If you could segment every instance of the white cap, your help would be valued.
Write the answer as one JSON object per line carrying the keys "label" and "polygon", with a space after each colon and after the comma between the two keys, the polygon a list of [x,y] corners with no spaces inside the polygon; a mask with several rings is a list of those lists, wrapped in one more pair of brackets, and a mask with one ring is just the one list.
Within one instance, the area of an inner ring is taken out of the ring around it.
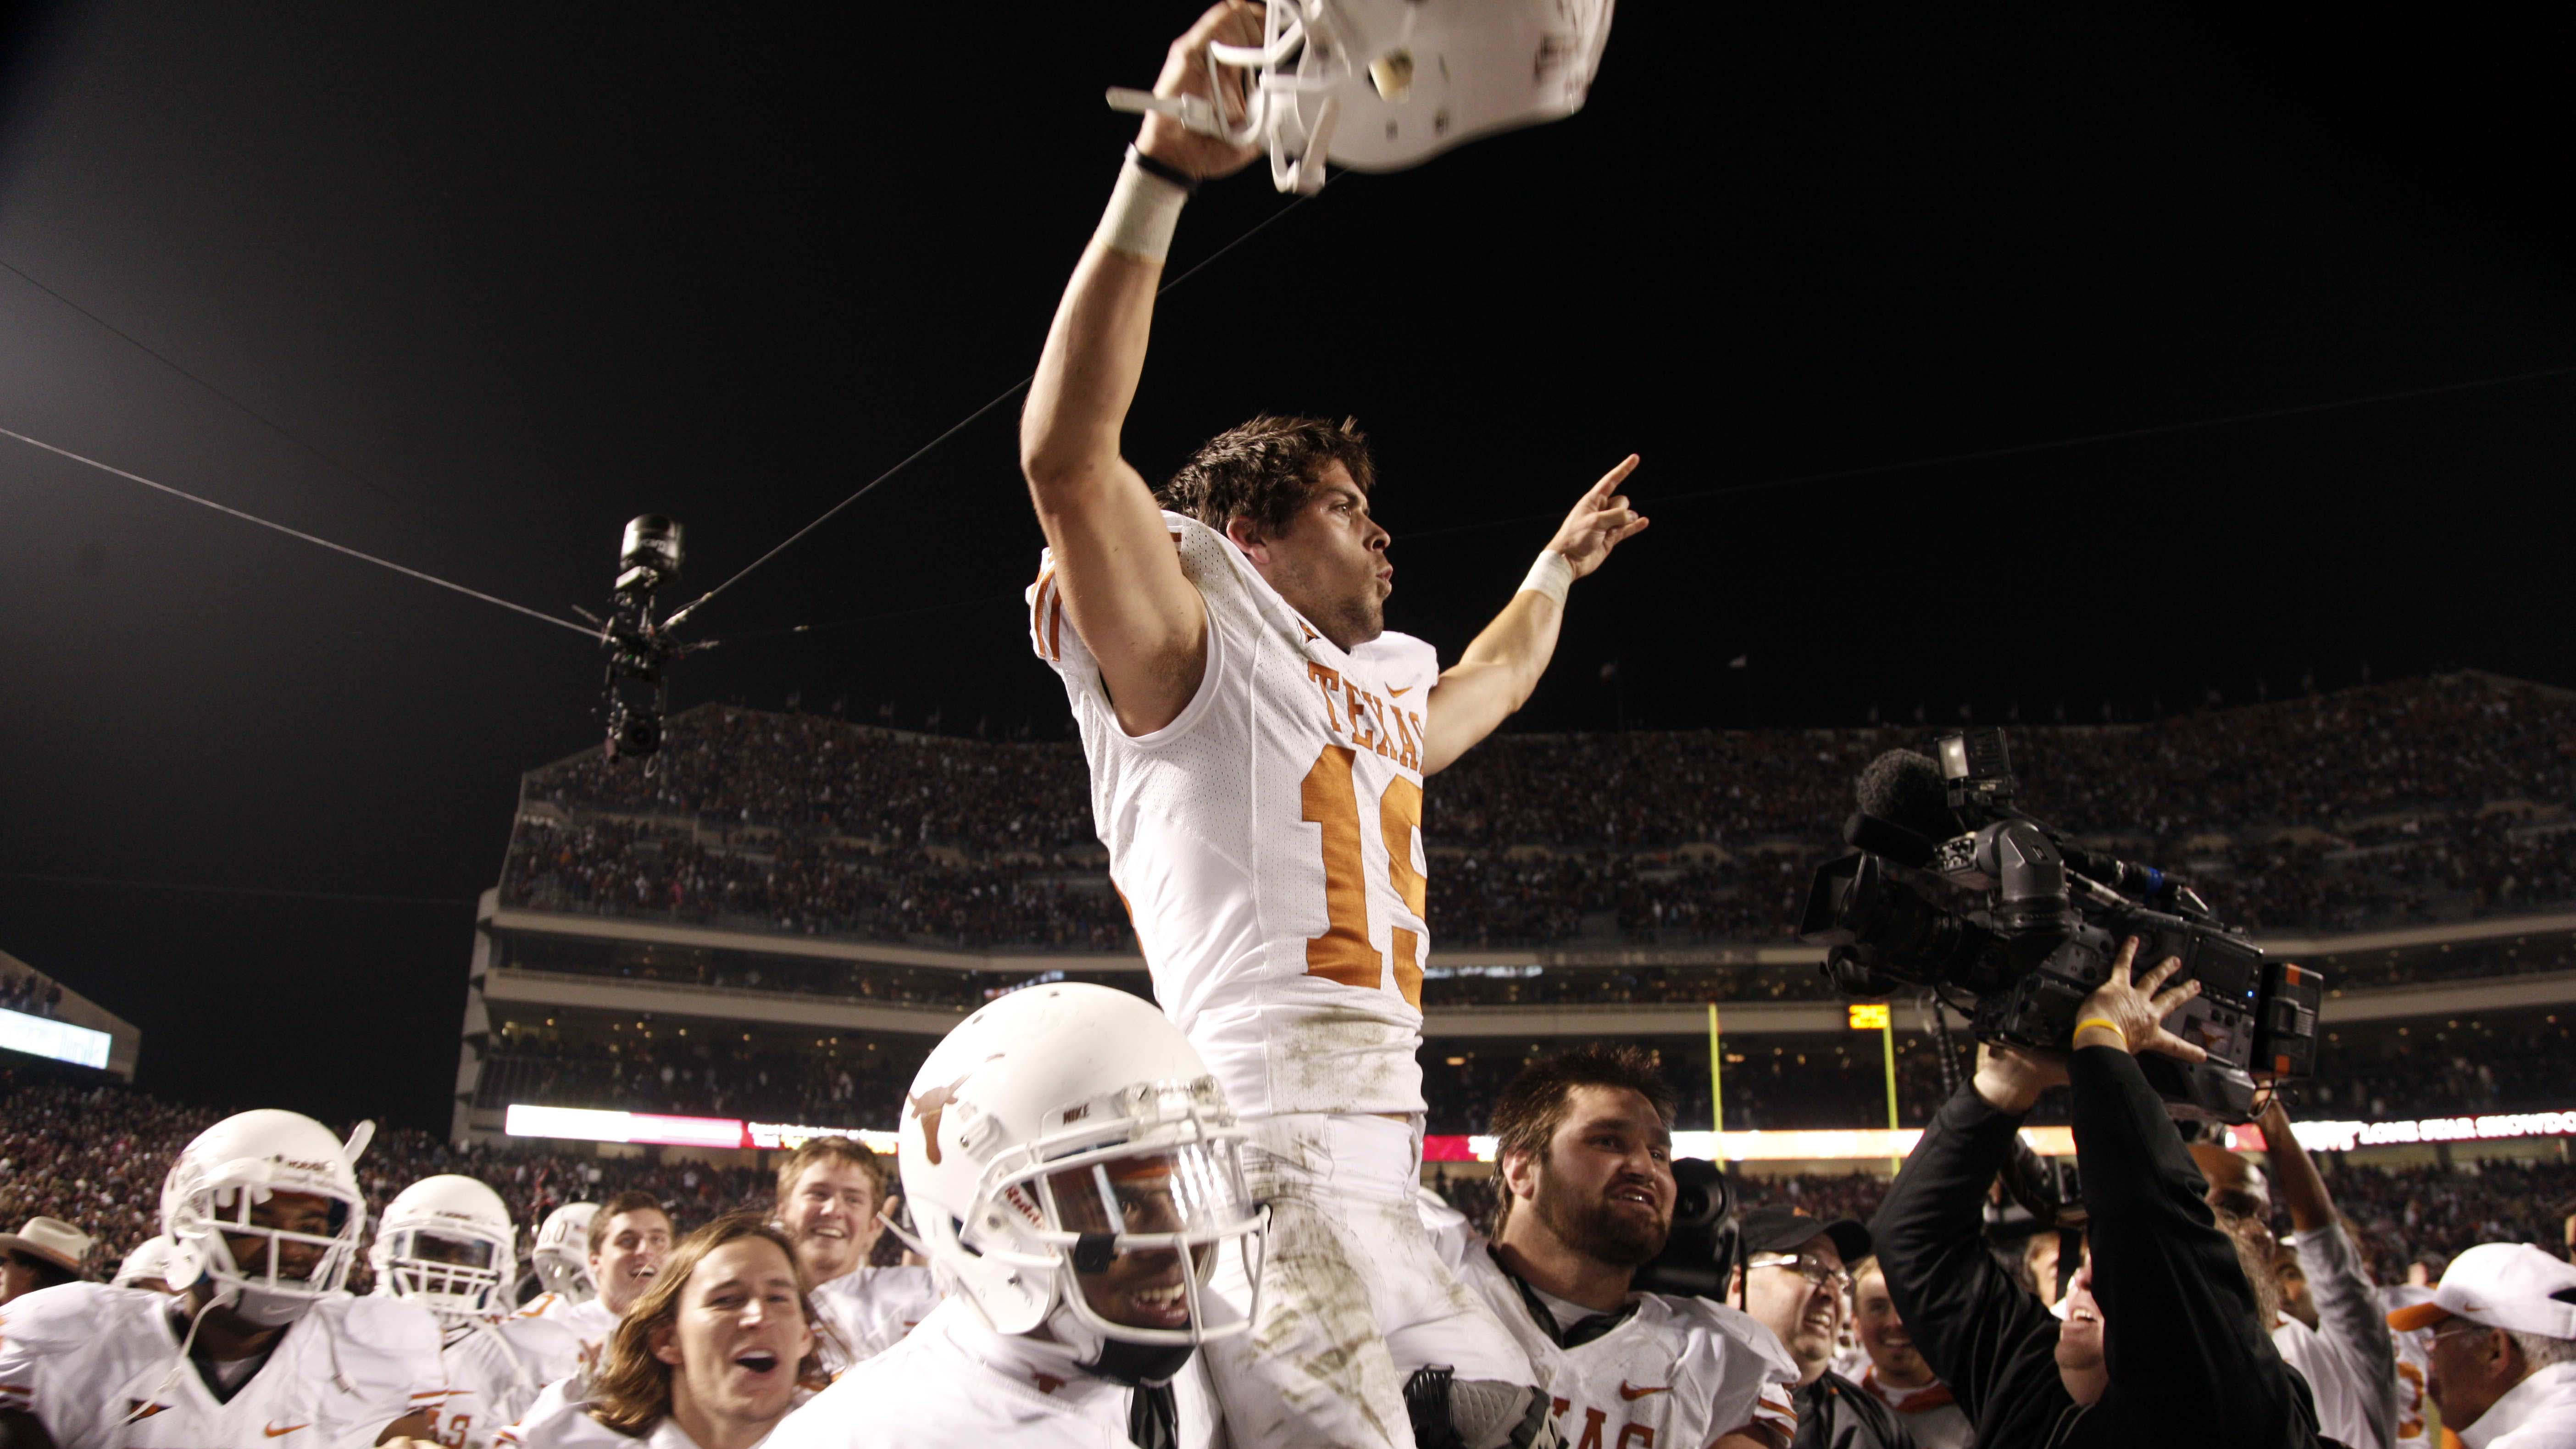
{"label": "white cap", "polygon": [[2562,1339],[2576,1339],[2576,1267],[2527,1244],[2489,1243],[2470,1248],[2452,1261],[2429,1301],[2388,1313],[2389,1326],[2400,1331],[2427,1328],[2456,1316],[2489,1327]]}

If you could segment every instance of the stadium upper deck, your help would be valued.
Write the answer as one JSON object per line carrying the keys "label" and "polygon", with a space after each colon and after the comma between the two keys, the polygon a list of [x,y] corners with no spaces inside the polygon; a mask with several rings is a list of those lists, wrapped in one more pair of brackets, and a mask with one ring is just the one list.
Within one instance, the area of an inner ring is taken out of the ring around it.
{"label": "stadium upper deck", "polygon": [[[655,772],[610,768],[592,752],[529,773],[503,882],[483,911],[458,1082],[457,1132],[493,1127],[509,1100],[779,1111],[873,1102],[957,1016],[1002,990],[1061,974],[1144,990],[1144,976],[1090,834],[1084,769],[1074,745],[958,739],[880,730],[827,718],[705,706],[677,717]],[[2576,772],[2576,698],[2466,673],[2133,725],[2021,727],[2013,737],[2031,808],[2125,855],[2176,864],[2277,951],[2325,968],[2339,988],[2327,1021],[2352,1036],[2350,1062],[2410,1101],[2455,1074],[2434,1038],[2501,1030],[2517,1046],[2558,1029],[2549,1008],[2576,1001],[2576,909]],[[1704,1002],[1721,1001],[1749,1077],[1729,1113],[1761,1111],[1762,1074],[1802,1063],[1835,1071],[1842,1009],[1787,931],[1813,861],[1835,850],[1853,774],[1879,750],[1923,743],[1927,727],[1498,738],[1443,777],[1429,819],[1438,946],[1424,986],[1436,1110],[1464,1111],[1479,1075],[1553,1037],[1618,1034],[1664,1042],[1682,1080],[1704,1080]],[[1836,1112],[1845,1091],[1771,1089],[1775,1119]],[[2368,1027],[2465,1014],[2471,1025],[2406,1039]],[[1590,786],[1569,798],[1546,785],[1580,769]],[[2524,1096],[2512,1072],[2488,1103]]]}

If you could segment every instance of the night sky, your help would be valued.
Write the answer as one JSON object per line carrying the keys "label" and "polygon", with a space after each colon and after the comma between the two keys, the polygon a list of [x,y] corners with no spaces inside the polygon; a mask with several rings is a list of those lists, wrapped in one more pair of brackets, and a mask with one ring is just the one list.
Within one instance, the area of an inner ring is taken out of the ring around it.
{"label": "night sky", "polygon": [[[1840,723],[1887,715],[2150,713],[2462,664],[2572,686],[2565,485],[2576,442],[2576,234],[2563,211],[2571,33],[2404,7],[1758,8],[1630,0],[1585,113],[1394,176],[1343,178],[1167,297],[1127,449],[1150,477],[1257,409],[1356,414],[1375,442],[1401,583],[1388,618],[1453,653],[1500,603],[1574,495],[1628,450],[1652,529],[1577,592],[1555,672],[1516,728]],[[0,101],[0,425],[554,614],[603,604],[624,519],[660,510],[689,528],[689,585],[708,587],[1023,376],[1133,128],[1099,92],[1149,81],[1191,6],[855,6],[834,19],[713,7],[180,7],[98,2],[14,14]],[[519,771],[592,743],[598,658],[583,639],[0,441],[0,944],[142,1026],[144,1086],[178,1097],[444,1127],[475,893],[497,880]],[[1011,403],[968,429],[706,610],[674,698],[830,708],[953,731],[1064,731],[1062,694],[1021,642],[1018,599],[1040,543],[1016,470]],[[1175,274],[1288,204],[1255,174],[1206,190],[1183,222]],[[387,898],[361,901],[69,883],[36,875]]]}

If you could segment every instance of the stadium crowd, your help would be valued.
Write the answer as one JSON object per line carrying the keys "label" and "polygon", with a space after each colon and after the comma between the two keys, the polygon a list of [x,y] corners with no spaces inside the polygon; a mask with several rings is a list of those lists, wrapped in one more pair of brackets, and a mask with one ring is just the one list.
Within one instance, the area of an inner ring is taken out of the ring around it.
{"label": "stadium crowd", "polygon": [[[511,905],[891,941],[1087,950],[1116,949],[1126,937],[1123,913],[1103,880],[1080,753],[1070,744],[949,738],[866,727],[823,716],[706,705],[671,718],[668,746],[650,771],[583,756],[530,773],[503,880]],[[2575,900],[2576,705],[2555,692],[2464,673],[2186,714],[2146,724],[2021,726],[2011,730],[2026,807],[2083,838],[2190,873],[2223,917],[2254,931],[2337,930],[2535,910]],[[1498,737],[1445,774],[1426,807],[1433,917],[1449,946],[1776,941],[1792,933],[1812,866],[1836,850],[1855,774],[1881,750],[1923,746],[1928,728],[1882,727]],[[1601,786],[1571,800],[1547,784],[1577,765]]]}

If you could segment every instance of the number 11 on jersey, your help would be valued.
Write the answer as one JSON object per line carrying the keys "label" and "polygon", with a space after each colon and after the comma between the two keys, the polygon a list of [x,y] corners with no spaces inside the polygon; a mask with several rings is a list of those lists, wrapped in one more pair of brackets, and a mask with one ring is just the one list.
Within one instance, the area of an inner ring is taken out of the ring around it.
{"label": "number 11 on jersey", "polygon": [[[1384,983],[1383,957],[1372,945],[1353,748],[1334,745],[1325,747],[1302,784],[1302,820],[1320,826],[1328,924],[1324,934],[1308,939],[1308,973],[1361,989],[1380,989]],[[1413,864],[1413,845],[1421,819],[1422,789],[1419,783],[1399,776],[1388,783],[1378,803],[1379,829],[1388,854],[1390,884],[1416,919],[1423,918],[1428,882]],[[1419,1011],[1423,965],[1420,936],[1409,929],[1391,927],[1395,987],[1407,1003]]]}

